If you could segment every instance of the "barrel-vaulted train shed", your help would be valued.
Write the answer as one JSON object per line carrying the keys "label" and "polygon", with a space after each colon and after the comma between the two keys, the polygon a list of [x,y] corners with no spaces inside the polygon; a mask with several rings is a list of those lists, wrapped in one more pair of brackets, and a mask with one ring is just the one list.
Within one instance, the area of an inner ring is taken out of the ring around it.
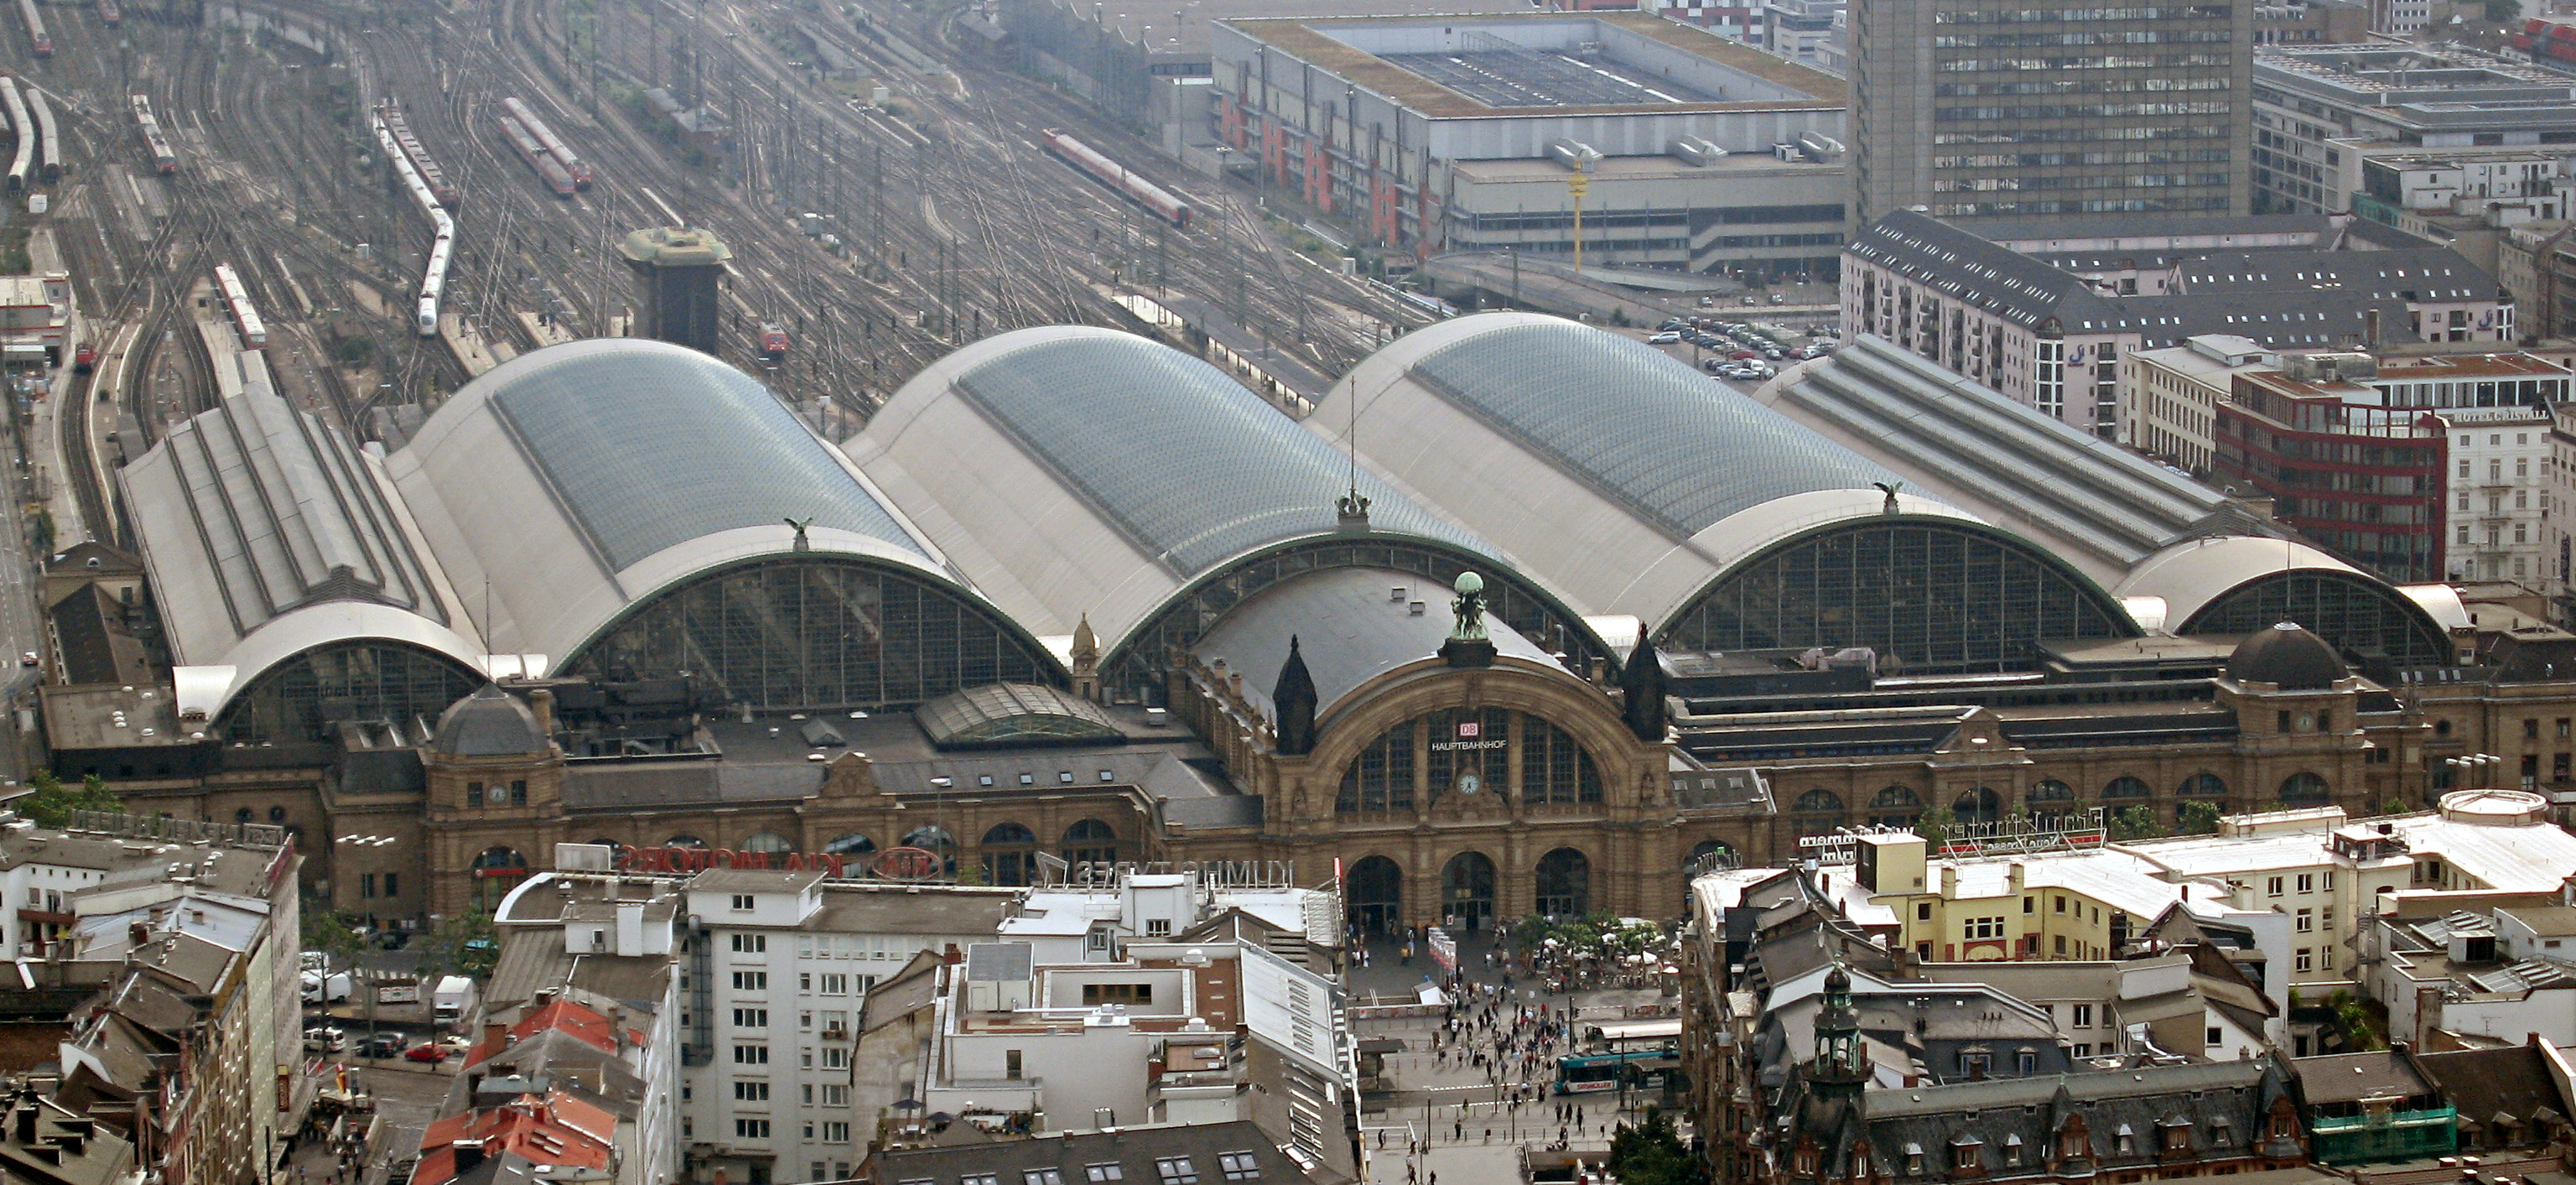
{"label": "barrel-vaulted train shed", "polygon": [[[2338,644],[2393,653],[2441,640],[2440,599],[2385,587],[2329,557],[2215,529],[2141,548],[2129,566],[2026,531],[1997,506],[1888,462],[1911,445],[1897,432],[1856,450],[1849,435],[1745,397],[1634,341],[1542,316],[1490,313],[1409,334],[1356,366],[1300,427],[1200,360],[1127,334],[1065,326],[1008,333],[961,349],[907,382],[860,434],[837,446],[816,436],[753,379],[699,353],[639,340],[584,341],[520,357],[460,389],[403,448],[357,447],[256,383],[173,431],[121,477],[167,632],[183,714],[227,742],[313,740],[337,720],[429,718],[489,676],[567,674],[689,683],[700,698],[767,711],[895,708],[994,682],[1051,684],[1122,701],[1160,702],[1197,645],[1240,606],[1314,571],[1368,569],[1428,600],[1468,570],[1486,580],[1489,610],[1528,650],[1583,680],[1644,631],[1669,650],[1871,649],[1893,670],[1932,674],[2032,669],[2043,641],[2127,638],[2158,629],[2240,633],[2330,599],[2351,610],[2317,623]],[[1893,407],[1909,379],[1857,348],[1843,380]]]}

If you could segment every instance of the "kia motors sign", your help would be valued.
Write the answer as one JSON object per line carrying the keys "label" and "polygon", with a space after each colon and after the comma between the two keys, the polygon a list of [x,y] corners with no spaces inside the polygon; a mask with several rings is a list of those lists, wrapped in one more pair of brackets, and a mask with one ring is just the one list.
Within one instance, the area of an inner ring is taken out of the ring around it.
{"label": "kia motors sign", "polygon": [[873,872],[881,878],[908,881],[926,881],[938,877],[943,872],[943,862],[940,856],[930,850],[908,846],[897,846],[875,855]]}

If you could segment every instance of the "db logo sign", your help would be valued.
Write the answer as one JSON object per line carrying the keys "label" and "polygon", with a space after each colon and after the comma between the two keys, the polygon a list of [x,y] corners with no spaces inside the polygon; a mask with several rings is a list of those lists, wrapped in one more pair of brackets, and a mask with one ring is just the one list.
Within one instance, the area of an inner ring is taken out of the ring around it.
{"label": "db logo sign", "polygon": [[874,870],[878,876],[888,879],[910,881],[924,881],[940,876],[943,862],[935,852],[916,847],[903,846],[889,849],[878,855],[874,863]]}
{"label": "db logo sign", "polygon": [[1481,732],[1481,721],[1465,721],[1457,724],[1457,736],[1462,739],[1470,739],[1479,737]]}

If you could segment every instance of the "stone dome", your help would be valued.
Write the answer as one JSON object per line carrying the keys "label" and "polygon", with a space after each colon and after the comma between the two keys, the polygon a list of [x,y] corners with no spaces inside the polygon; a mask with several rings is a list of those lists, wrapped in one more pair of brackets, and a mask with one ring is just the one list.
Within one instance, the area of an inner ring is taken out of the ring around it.
{"label": "stone dome", "polygon": [[448,707],[439,718],[431,747],[438,754],[457,757],[489,757],[543,754],[549,751],[550,741],[527,706],[517,697],[490,683]]}
{"label": "stone dome", "polygon": [[2246,637],[2226,663],[2226,674],[2238,683],[2257,682],[2270,683],[2285,691],[2328,690],[2350,671],[2331,645],[2313,633],[2293,623],[2284,622]]}

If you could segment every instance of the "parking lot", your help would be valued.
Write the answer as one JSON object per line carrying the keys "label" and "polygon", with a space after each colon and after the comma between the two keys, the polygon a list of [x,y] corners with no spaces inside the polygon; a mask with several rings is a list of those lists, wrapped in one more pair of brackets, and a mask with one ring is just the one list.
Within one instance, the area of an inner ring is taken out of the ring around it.
{"label": "parking lot", "polygon": [[1640,339],[1709,374],[1750,393],[1787,368],[1829,352],[1840,342],[1828,319],[1810,314],[1793,317],[1764,317],[1756,310],[1719,309],[1685,317],[1677,316],[1656,327],[1634,331]]}

